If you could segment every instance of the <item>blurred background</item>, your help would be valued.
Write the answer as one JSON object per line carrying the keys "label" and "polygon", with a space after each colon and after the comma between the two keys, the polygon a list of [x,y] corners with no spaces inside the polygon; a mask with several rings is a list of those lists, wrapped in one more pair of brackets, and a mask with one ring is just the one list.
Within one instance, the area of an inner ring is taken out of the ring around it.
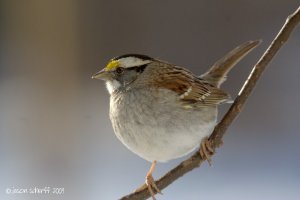
{"label": "blurred background", "polygon": [[[234,47],[248,40],[263,39],[263,43],[248,56],[233,70],[223,88],[235,97],[252,67],[280,29],[288,15],[299,6],[299,0],[247,0],[241,1],[235,0],[219,1],[215,0],[179,1],[132,0],[128,1],[113,0],[83,1],[76,0],[52,1],[29,0],[25,1],[9,0],[1,0],[0,5],[0,181],[0,199],[7,200],[47,199],[80,200],[116,199],[132,191],[143,182],[151,164],[128,151],[115,137],[109,119],[109,96],[103,82],[90,79],[91,75],[101,69],[110,58],[126,53],[142,53],[186,67],[197,74],[201,74],[218,59]],[[300,27],[298,27],[288,42],[280,51],[264,74],[252,96],[250,97],[244,110],[228,131],[224,139],[224,144],[213,158],[213,167],[208,167],[207,163],[176,181],[163,191],[164,195],[157,196],[160,200],[181,199],[197,200],[240,199],[284,199],[295,200],[300,198],[300,135],[299,130],[300,108],[299,78]],[[64,188],[64,194],[7,194],[7,189],[35,188]],[[183,159],[180,159],[158,165],[153,177],[158,178],[179,163]],[[221,116],[228,108],[228,104],[221,107]]]}

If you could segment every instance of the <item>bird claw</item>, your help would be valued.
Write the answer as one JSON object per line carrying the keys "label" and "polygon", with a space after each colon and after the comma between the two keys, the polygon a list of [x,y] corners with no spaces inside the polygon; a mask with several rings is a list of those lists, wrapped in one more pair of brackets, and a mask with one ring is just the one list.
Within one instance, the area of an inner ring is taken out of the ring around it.
{"label": "bird claw", "polygon": [[212,165],[211,162],[211,157],[214,153],[214,149],[212,148],[211,143],[208,139],[209,138],[204,138],[200,145],[200,149],[199,152],[202,158],[207,160],[210,166]]}
{"label": "bird claw", "polygon": [[152,173],[153,172],[156,165],[156,161],[154,161],[151,166],[148,172],[146,177],[145,184],[144,184],[134,192],[139,192],[147,188],[153,200],[156,200],[155,195],[155,193],[163,194],[162,193],[158,187],[157,186],[153,178]]}
{"label": "bird claw", "polygon": [[152,175],[150,174],[146,176],[146,182],[145,182],[149,192],[153,200],[156,200],[155,196],[155,192],[156,193],[162,194],[162,193],[158,187],[157,186],[154,180]]}

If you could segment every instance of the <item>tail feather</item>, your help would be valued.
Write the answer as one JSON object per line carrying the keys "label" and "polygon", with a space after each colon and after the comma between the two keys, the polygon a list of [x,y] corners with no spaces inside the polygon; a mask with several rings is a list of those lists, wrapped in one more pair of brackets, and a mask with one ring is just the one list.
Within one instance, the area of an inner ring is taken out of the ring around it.
{"label": "tail feather", "polygon": [[214,64],[207,72],[199,77],[207,81],[217,87],[221,87],[220,86],[226,79],[226,77],[229,71],[243,58],[256,47],[261,43],[261,40],[258,40],[254,41],[249,41],[244,43],[232,50]]}

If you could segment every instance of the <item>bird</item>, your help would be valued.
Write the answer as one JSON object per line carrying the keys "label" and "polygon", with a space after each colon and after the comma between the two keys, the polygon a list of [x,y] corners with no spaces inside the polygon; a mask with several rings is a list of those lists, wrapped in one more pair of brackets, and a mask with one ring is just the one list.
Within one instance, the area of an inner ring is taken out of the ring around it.
{"label": "bird", "polygon": [[201,157],[206,159],[211,164],[211,155],[215,152],[208,139],[217,123],[218,106],[225,103],[233,103],[232,99],[228,93],[220,89],[221,84],[226,80],[228,72],[244,57],[252,50],[260,44],[259,40],[246,42],[236,47],[219,60],[207,71],[198,77],[186,68],[175,65],[168,62],[145,55],[139,54],[127,54],[112,58],[103,69],[92,76],[93,79],[100,79],[105,81],[108,92],[110,96],[110,108],[109,115],[115,135],[128,149],[144,159],[152,163],[150,168],[146,176],[145,184],[153,200],[155,200],[155,193],[162,193],[156,184],[152,175],[157,162],[166,162],[173,159],[179,158],[188,154],[200,146],[199,151]]}

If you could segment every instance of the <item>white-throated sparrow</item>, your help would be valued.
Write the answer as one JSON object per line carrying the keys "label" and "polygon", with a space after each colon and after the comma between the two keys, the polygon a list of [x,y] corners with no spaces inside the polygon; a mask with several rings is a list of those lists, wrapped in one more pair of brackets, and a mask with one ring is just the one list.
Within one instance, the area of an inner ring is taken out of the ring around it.
{"label": "white-throated sparrow", "polygon": [[214,64],[207,72],[200,76],[196,76],[186,69],[166,62],[143,55],[135,54],[128,54],[111,59],[105,68],[92,77],[106,81],[107,88],[110,94],[110,118],[116,135],[121,142],[130,150],[152,163],[152,165],[146,177],[146,184],[154,200],[154,192],[160,192],[155,183],[152,176],[152,172],[155,167],[156,161],[163,162],[183,156],[194,150],[201,143],[200,154],[209,161],[212,151],[206,138],[210,136],[216,124],[217,116],[217,106],[222,103],[231,102],[230,96],[225,92],[220,89],[220,85],[225,81],[227,73],[231,70],[234,65],[259,44],[259,41],[249,41],[237,47],[231,51],[225,56]]}

